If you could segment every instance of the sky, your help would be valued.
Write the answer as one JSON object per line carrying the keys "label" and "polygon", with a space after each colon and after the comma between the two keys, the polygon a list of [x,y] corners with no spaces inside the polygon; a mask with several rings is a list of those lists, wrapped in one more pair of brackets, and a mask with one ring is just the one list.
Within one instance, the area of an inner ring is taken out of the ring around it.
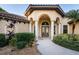
{"label": "sky", "polygon": [[19,15],[22,15],[23,16],[26,9],[27,9],[28,5],[26,4],[0,4],[0,7],[7,11],[7,12]]}
{"label": "sky", "polygon": [[[7,11],[7,12],[15,14],[24,16],[24,13],[28,6],[27,4],[0,4],[0,7]],[[76,9],[74,10],[79,9],[79,4],[59,4],[62,9],[64,12],[68,12],[69,10]]]}

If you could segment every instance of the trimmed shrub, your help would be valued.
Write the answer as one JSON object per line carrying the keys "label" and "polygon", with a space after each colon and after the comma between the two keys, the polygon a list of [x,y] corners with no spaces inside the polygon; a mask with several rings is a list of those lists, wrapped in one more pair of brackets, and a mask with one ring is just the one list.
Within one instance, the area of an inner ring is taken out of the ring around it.
{"label": "trimmed shrub", "polygon": [[20,41],[16,43],[16,47],[19,49],[21,49],[25,47],[26,46],[26,42],[24,41]]}
{"label": "trimmed shrub", "polygon": [[32,46],[32,45],[34,41],[35,36],[34,35],[33,33],[16,33],[15,36],[16,37],[14,37],[10,40],[10,44],[13,46],[17,47],[18,49],[22,49],[23,48],[27,45],[28,46]]}
{"label": "trimmed shrub", "polygon": [[64,47],[74,50],[79,51],[79,36],[77,35],[72,36],[74,35],[72,35],[64,34],[62,35],[54,36],[53,42]]}
{"label": "trimmed shrub", "polygon": [[35,41],[34,40],[35,37],[33,33],[16,33],[16,35],[15,35],[17,39],[18,43],[20,41],[25,41],[28,46],[33,45],[31,44]]}
{"label": "trimmed shrub", "polygon": [[11,42],[9,44],[13,46],[17,46],[16,45],[17,38],[13,37],[9,42]]}
{"label": "trimmed shrub", "polygon": [[3,47],[8,44],[8,40],[6,39],[5,38],[5,34],[0,34],[0,47]]}

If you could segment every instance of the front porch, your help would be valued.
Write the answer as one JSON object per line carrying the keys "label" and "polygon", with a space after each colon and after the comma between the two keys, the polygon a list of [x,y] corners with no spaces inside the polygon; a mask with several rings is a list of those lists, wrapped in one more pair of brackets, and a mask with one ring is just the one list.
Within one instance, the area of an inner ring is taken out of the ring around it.
{"label": "front porch", "polygon": [[48,15],[45,14],[41,15],[39,19],[36,21],[35,22],[33,18],[30,19],[30,28],[29,26],[30,32],[31,32],[35,33],[36,39],[41,38],[51,38],[52,41],[54,35],[56,35],[60,34],[61,29],[60,31],[61,24],[60,23],[60,19],[57,17],[55,21],[53,20],[51,20],[51,19]]}

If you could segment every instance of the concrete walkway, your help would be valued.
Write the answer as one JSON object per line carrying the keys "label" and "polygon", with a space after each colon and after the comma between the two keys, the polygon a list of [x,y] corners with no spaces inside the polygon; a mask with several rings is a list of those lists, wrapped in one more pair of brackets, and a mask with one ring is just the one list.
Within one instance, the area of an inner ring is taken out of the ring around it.
{"label": "concrete walkway", "polygon": [[44,39],[39,39],[37,42],[38,46],[37,44],[37,48],[41,54],[46,55],[73,55],[76,54],[74,55],[79,55],[79,52],[68,49],[55,44],[56,43],[54,43],[48,38],[42,38]]}

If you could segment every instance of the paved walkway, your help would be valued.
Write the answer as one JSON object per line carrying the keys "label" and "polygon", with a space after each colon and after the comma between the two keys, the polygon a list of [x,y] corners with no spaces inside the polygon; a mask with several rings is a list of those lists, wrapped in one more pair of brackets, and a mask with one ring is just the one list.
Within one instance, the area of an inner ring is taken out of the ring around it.
{"label": "paved walkway", "polygon": [[37,42],[38,46],[37,44],[37,48],[41,54],[46,55],[72,55],[76,54],[77,55],[78,54],[79,56],[79,52],[68,49],[55,44],[56,43],[52,43],[52,41],[48,38],[42,38],[44,39],[39,39]]}

